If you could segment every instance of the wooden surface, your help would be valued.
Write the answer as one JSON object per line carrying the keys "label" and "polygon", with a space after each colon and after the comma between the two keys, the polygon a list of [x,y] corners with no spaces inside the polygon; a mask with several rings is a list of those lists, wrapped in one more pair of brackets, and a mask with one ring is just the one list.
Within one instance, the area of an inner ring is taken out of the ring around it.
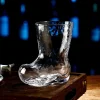
{"label": "wooden surface", "polygon": [[[0,85],[0,100],[23,100],[21,99],[25,100],[77,100],[77,98],[79,98],[86,90],[86,74],[72,73],[71,74],[70,80],[66,83],[61,85],[56,86],[40,87],[39,88],[35,87],[29,86],[25,84],[20,81],[18,76],[12,76],[5,79],[2,85]],[[70,99],[68,99],[68,98],[72,98]],[[67,99],[64,99],[66,98],[67,98]]]}
{"label": "wooden surface", "polygon": [[82,96],[77,100],[100,100],[100,75],[97,75],[93,76],[87,76],[87,90],[85,94],[82,95],[84,96]]}

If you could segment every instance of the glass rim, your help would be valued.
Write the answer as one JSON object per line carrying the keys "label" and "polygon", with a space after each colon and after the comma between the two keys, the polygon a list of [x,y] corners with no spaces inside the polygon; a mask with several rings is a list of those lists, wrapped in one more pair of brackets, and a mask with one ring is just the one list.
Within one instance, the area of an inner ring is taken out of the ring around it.
{"label": "glass rim", "polygon": [[[45,25],[65,25],[72,24],[73,26],[73,22],[71,21],[39,21],[34,23],[36,24],[34,25],[42,25],[40,24]],[[56,22],[54,23],[49,23],[51,22]]]}

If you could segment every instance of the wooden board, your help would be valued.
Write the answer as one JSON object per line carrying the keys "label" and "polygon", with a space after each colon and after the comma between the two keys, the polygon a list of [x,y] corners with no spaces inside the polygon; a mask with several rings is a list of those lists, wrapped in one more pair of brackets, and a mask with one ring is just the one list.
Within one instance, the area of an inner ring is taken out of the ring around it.
{"label": "wooden board", "polygon": [[7,78],[5,78],[5,79],[0,86],[0,100],[77,100],[81,95],[85,93],[87,84],[86,75],[87,74],[81,73],[71,73],[70,80],[68,82],[61,85],[54,86],[40,87],[35,87],[29,86],[21,82],[18,76],[14,75],[14,76],[12,75]]}
{"label": "wooden board", "polygon": [[90,75],[88,76],[87,77],[87,89],[85,93],[86,94],[84,94],[77,100],[100,100],[100,75]]}

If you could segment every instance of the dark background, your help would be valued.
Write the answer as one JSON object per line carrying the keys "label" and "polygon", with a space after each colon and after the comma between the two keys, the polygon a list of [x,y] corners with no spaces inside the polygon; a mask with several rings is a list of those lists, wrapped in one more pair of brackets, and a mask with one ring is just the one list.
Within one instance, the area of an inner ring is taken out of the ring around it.
{"label": "dark background", "polygon": [[[75,0],[5,0],[5,3],[2,3],[3,0],[0,0],[1,1],[0,8],[0,18],[3,16],[7,16],[9,19],[9,34],[8,36],[4,36],[0,35],[0,63],[2,64],[6,64],[15,63],[17,67],[18,68],[21,64],[26,63],[30,63],[35,60],[38,54],[38,48],[37,43],[35,26],[35,22],[43,20],[49,20],[52,18],[59,18],[59,20],[69,20],[76,15],[79,20],[79,36],[76,38],[72,37],[71,47],[70,48],[69,55],[69,59],[72,69],[72,71],[77,72],[82,72],[93,75],[96,74],[100,74],[100,48],[100,27],[99,29],[100,24],[100,19],[99,21],[100,15],[100,5],[99,0],[76,0],[77,1],[75,2],[71,2]],[[28,23],[29,29],[29,38],[26,40],[21,39],[19,34],[20,28],[22,24],[25,21],[29,22]],[[25,12],[21,14],[20,8],[21,4],[25,4]],[[98,33],[94,32],[94,36],[91,31],[97,27],[98,29]],[[96,37],[99,39],[92,40],[91,37]],[[1,29],[1,23],[0,25],[0,31]],[[1,22],[3,20],[0,20],[0,24]],[[77,23],[74,23],[74,27],[75,25]],[[92,5],[96,4],[95,5],[95,6]],[[54,6],[52,5],[55,4]],[[1,35],[1,30],[0,33]]]}

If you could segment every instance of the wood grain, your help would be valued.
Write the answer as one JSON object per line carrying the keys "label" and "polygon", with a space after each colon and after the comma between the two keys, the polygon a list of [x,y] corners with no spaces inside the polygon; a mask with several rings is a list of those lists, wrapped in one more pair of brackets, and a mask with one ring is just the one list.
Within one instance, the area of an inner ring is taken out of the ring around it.
{"label": "wood grain", "polygon": [[100,75],[97,75],[93,76],[87,76],[87,90],[85,94],[78,99],[79,100],[100,100]]}

